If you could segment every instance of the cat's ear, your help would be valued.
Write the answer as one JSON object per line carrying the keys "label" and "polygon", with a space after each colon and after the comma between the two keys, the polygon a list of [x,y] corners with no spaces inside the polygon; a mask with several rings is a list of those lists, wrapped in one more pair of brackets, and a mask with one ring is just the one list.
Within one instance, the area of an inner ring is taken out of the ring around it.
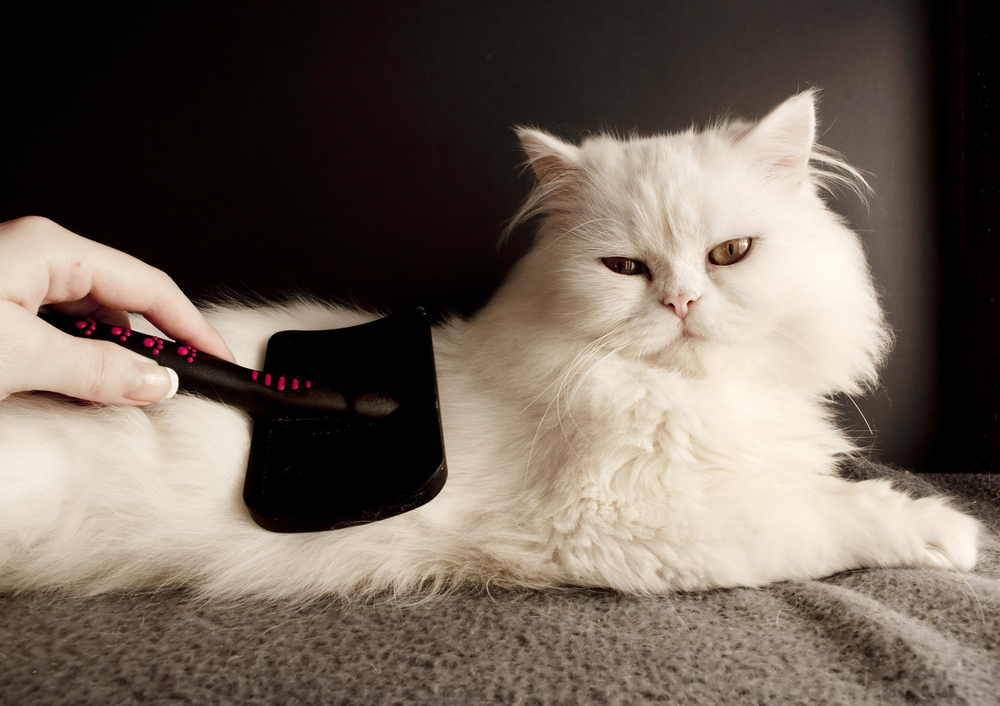
{"label": "cat's ear", "polygon": [[541,184],[551,187],[572,181],[579,172],[579,148],[545,132],[532,128],[518,127],[516,133],[530,165]]}
{"label": "cat's ear", "polygon": [[762,119],[740,138],[739,144],[750,153],[752,159],[764,170],[768,177],[800,185],[808,177],[808,164],[814,145],[817,122],[815,113],[816,91],[811,89],[787,99]]}

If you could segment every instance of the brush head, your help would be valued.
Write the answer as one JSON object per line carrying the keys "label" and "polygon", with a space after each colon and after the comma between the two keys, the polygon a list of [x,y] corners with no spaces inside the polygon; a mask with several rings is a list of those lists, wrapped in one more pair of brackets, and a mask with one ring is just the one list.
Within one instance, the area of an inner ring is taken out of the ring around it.
{"label": "brush head", "polygon": [[255,522],[275,532],[301,532],[329,530],[385,519],[423,505],[440,493],[447,476],[438,402],[430,325],[423,311],[417,309],[358,326],[324,331],[283,331],[270,338],[263,371],[250,370],[199,351],[188,344],[101,323],[48,312],[39,316],[72,336],[114,342],[175,372],[181,391],[242,408],[253,416],[254,426],[243,497]]}
{"label": "brush head", "polygon": [[265,411],[254,414],[254,429],[243,497],[253,519],[261,526],[275,532],[305,532],[338,529],[385,519],[419,507],[434,498],[444,485],[447,474],[440,420],[430,325],[422,309],[394,315],[359,326],[323,331],[283,331],[269,339],[264,370],[280,370],[291,379],[332,380],[344,400],[343,410],[318,409],[272,400]]}

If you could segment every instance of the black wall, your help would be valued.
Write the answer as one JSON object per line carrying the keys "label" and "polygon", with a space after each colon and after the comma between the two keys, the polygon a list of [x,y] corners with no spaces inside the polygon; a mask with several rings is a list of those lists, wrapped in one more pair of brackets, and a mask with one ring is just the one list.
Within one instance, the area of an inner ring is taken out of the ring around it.
{"label": "black wall", "polygon": [[948,109],[951,138],[947,177],[949,198],[945,205],[945,224],[940,241],[944,288],[942,294],[943,310],[938,338],[943,352],[941,384],[942,403],[932,464],[959,470],[996,471],[1000,426],[997,415],[1000,410],[1000,133],[1000,63],[998,59],[998,8],[982,3],[962,7],[963,3],[953,3],[951,51],[949,61],[951,102]]}
{"label": "black wall", "polygon": [[[872,438],[850,403],[846,413],[861,439],[889,461],[938,470],[965,470],[980,453],[982,430],[995,441],[996,396],[969,405],[969,378],[955,379],[955,362],[997,379],[988,348],[969,363],[952,333],[955,306],[965,307],[960,328],[997,311],[978,307],[979,290],[957,293],[950,280],[965,262],[954,227],[962,208],[948,195],[959,150],[948,138],[954,122],[953,87],[962,70],[949,42],[958,25],[946,5],[904,0],[807,2],[638,2],[384,2],[294,2],[142,3],[112,12],[86,7],[70,12],[41,8],[5,16],[0,71],[0,220],[34,212],[168,270],[192,297],[210,297],[224,290],[273,296],[293,289],[390,308],[416,302],[469,313],[482,303],[529,242],[527,228],[498,252],[496,236],[529,186],[510,126],[531,123],[572,139],[600,129],[646,132],[681,129],[727,112],[754,117],[810,84],[823,87],[822,140],[868,173],[878,194],[869,211],[846,195],[836,207],[862,232],[899,342],[882,391],[857,403],[876,433]],[[957,423],[955,408],[975,407]],[[952,443],[971,428],[956,455]]]}

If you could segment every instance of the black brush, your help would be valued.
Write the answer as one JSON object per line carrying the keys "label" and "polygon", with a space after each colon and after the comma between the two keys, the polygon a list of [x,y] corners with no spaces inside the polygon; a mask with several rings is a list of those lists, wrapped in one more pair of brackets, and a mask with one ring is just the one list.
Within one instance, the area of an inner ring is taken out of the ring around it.
{"label": "black brush", "polygon": [[56,327],[75,336],[114,342],[177,372],[180,390],[242,408],[253,417],[253,432],[243,497],[250,514],[260,526],[275,532],[304,532],[337,529],[389,518],[428,503],[443,489],[447,473],[440,419],[430,325],[423,311],[418,309],[352,327],[319,331],[282,331],[269,338],[263,371],[250,370],[173,341],[119,327],[53,313],[38,315]]}

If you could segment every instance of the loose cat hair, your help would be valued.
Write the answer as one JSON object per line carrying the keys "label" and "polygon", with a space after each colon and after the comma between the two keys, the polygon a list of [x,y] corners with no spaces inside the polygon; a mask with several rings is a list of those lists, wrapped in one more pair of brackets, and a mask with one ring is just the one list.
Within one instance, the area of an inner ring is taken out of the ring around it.
{"label": "loose cat hair", "polygon": [[[910,499],[882,481],[848,482],[836,476],[837,463],[857,450],[832,420],[831,396],[860,394],[875,384],[891,343],[860,240],[823,200],[833,186],[867,192],[862,176],[834,153],[816,145],[815,92],[794,95],[756,123],[730,120],[676,134],[621,139],[601,134],[574,145],[537,129],[516,131],[538,183],[509,226],[540,217],[533,244],[486,306],[469,319],[453,318],[433,331],[449,481],[437,499],[415,510],[374,524],[329,532],[278,535],[255,526],[240,498],[250,439],[249,417],[234,409],[186,394],[148,407],[82,406],[44,394],[17,394],[0,403],[0,589],[60,589],[81,592],[184,586],[207,597],[303,600],[329,596],[348,600],[438,594],[457,589],[603,587],[641,595],[762,584],[865,567],[898,566],[968,571],[975,564],[977,524],[938,498]],[[277,330],[335,328],[372,320],[372,314],[302,300],[268,307],[217,306],[206,313],[244,366],[260,368],[266,339]]]}

